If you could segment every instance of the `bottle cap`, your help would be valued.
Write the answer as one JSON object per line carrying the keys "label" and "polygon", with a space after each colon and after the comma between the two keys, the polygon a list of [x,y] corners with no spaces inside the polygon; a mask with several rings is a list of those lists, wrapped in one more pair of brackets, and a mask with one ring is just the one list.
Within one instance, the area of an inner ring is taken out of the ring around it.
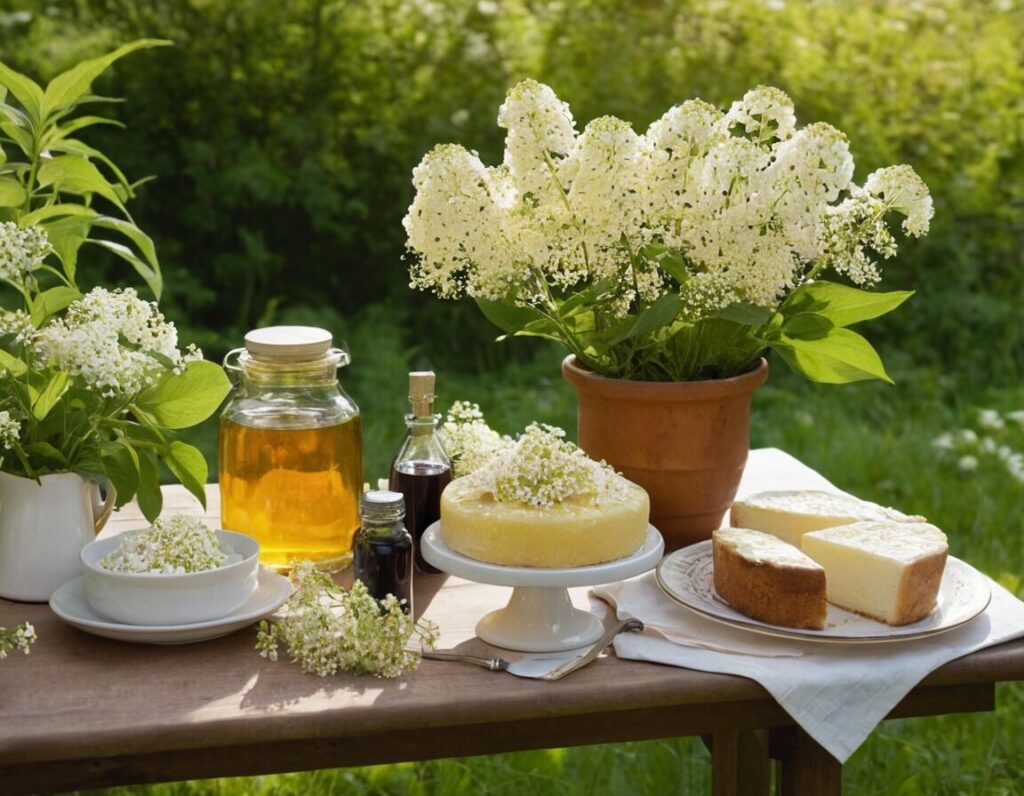
{"label": "bottle cap", "polygon": [[405,502],[403,493],[386,490],[371,490],[363,493],[360,500],[360,512],[363,517],[372,520],[382,520],[401,519],[405,514]]}
{"label": "bottle cap", "polygon": [[433,371],[409,372],[409,399],[413,415],[417,417],[424,417],[431,414],[435,396],[434,392],[435,386],[435,375]]}
{"label": "bottle cap", "polygon": [[294,359],[315,359],[326,353],[331,347],[333,339],[329,331],[321,328],[305,326],[272,326],[252,330],[245,335],[245,346],[250,355]]}

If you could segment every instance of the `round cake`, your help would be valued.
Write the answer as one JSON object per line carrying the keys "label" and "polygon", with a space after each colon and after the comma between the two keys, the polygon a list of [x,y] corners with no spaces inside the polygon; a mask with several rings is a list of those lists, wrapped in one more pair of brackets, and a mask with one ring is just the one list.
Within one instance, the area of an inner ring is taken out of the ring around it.
{"label": "round cake", "polygon": [[539,507],[530,503],[499,501],[491,494],[480,494],[479,487],[468,477],[454,479],[446,488],[441,497],[441,536],[449,548],[474,559],[502,565],[547,568],[584,566],[607,562],[628,556],[640,548],[646,538],[649,514],[649,497],[642,488],[616,474],[609,477],[617,480],[607,494],[597,498],[591,495],[571,496],[551,506]]}

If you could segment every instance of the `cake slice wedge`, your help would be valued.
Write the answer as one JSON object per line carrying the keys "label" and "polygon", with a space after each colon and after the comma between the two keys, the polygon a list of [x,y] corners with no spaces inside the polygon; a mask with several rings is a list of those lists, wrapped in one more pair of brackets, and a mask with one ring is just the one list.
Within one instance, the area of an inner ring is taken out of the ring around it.
{"label": "cake slice wedge", "polygon": [[828,601],[843,608],[895,626],[910,624],[928,616],[935,607],[948,553],[947,539],[942,531],[927,523],[901,522],[872,522],[868,521],[806,533],[802,541],[802,550],[825,569]]}
{"label": "cake slice wedge", "polygon": [[733,527],[754,529],[770,533],[797,547],[801,547],[801,537],[808,532],[862,521],[923,522],[925,518],[908,516],[898,511],[842,493],[813,490],[781,490],[761,492],[734,502],[730,516],[730,523]]}
{"label": "cake slice wedge", "polygon": [[768,533],[742,528],[723,528],[713,532],[712,538],[714,587],[718,595],[740,613],[763,622],[795,628],[822,629],[827,615],[825,570],[795,547]]}

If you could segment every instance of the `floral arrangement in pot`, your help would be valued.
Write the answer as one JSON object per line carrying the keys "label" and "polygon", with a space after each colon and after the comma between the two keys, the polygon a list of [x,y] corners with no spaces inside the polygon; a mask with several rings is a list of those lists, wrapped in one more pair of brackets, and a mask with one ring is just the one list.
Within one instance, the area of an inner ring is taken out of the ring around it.
{"label": "floral arrangement in pot", "polygon": [[897,253],[890,220],[901,215],[903,232],[917,237],[927,232],[933,211],[927,187],[909,165],[880,168],[859,185],[853,183],[854,163],[845,134],[823,122],[798,128],[791,98],[777,88],[756,87],[725,111],[697,99],[670,109],[641,135],[618,117],[598,117],[579,134],[569,108],[549,87],[528,79],[510,90],[497,118],[506,133],[504,163],[488,168],[474,152],[450,143],[431,150],[412,173],[416,196],[404,220],[412,259],[411,284],[445,298],[472,297],[506,336],[537,336],[556,340],[570,350],[562,371],[579,393],[579,443],[592,457],[605,459],[650,491],[653,521],[673,547],[705,537],[717,526],[734,495],[748,453],[750,393],[767,377],[763,352],[773,348],[790,367],[817,382],[838,383],[889,378],[871,343],[849,327],[896,309],[911,293],[872,291],[880,278],[879,261]]}
{"label": "floral arrangement in pot", "polygon": [[[193,347],[179,348],[177,331],[153,302],[142,299],[134,288],[82,290],[77,280],[78,254],[86,246],[103,249],[130,263],[157,298],[163,285],[153,241],[135,225],[125,206],[136,188],[107,156],[81,141],[76,133],[90,126],[117,122],[79,109],[105,100],[89,94],[92,81],[117,59],[137,49],[164,43],[146,40],[129,44],[107,55],[78,64],[43,87],[0,63],[0,279],[5,287],[6,308],[0,311],[0,596],[24,600],[47,600],[54,589],[79,573],[79,551],[99,530],[110,511],[136,497],[147,519],[154,520],[161,511],[160,461],[202,502],[208,465],[199,450],[174,437],[174,431],[201,422],[214,412],[230,388],[225,373]],[[98,505],[99,485],[106,485],[106,504]]]}

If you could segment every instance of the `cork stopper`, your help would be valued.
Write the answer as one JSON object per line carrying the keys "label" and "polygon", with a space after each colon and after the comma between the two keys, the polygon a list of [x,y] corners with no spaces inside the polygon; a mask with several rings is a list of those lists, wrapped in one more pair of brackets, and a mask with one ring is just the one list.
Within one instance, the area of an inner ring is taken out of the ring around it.
{"label": "cork stopper", "polygon": [[409,372],[409,398],[412,414],[416,417],[424,417],[432,414],[432,407],[435,396],[434,392],[435,384],[435,374],[431,371]]}

